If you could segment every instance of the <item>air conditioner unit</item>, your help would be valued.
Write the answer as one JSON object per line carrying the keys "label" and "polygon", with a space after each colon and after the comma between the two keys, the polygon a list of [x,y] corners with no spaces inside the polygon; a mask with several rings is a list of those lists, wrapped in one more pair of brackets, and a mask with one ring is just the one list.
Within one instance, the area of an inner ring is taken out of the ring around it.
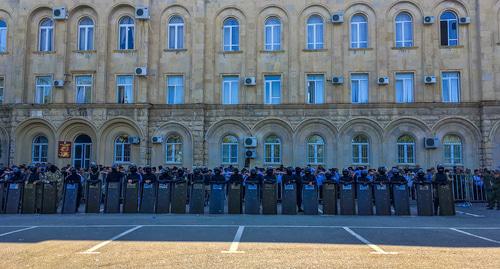
{"label": "air conditioner unit", "polygon": [[337,77],[333,77],[332,80],[332,84],[339,85],[343,84],[344,82],[344,78],[343,76],[339,76]]}
{"label": "air conditioner unit", "polygon": [[246,138],[245,138],[244,142],[244,146],[247,148],[253,148],[257,147],[257,138],[253,137],[248,137]]}
{"label": "air conditioner unit", "polygon": [[254,149],[247,149],[245,152],[245,157],[248,159],[255,159],[256,157],[256,150]]}
{"label": "air conditioner unit", "polygon": [[437,138],[424,138],[424,147],[427,149],[434,149],[438,148],[439,144],[439,139]]}
{"label": "air conditioner unit", "polygon": [[244,85],[247,86],[255,86],[256,84],[256,78],[254,77],[246,77],[244,80]]}
{"label": "air conditioner unit", "polygon": [[333,14],[332,13],[331,19],[332,23],[336,24],[340,24],[344,22],[344,13],[342,12],[338,12]]}
{"label": "air conditioner unit", "polygon": [[63,80],[54,80],[53,82],[53,86],[59,88],[64,87],[65,81]]}
{"label": "air conditioner unit", "polygon": [[57,7],[53,8],[53,19],[58,20],[66,20],[68,17],[68,13],[65,7]]}
{"label": "air conditioner unit", "polygon": [[429,25],[434,24],[435,20],[435,17],[433,16],[425,16],[423,20],[423,22],[425,25]]}
{"label": "air conditioner unit", "polygon": [[378,80],[378,84],[381,85],[385,85],[389,84],[389,78],[387,77],[379,77]]}
{"label": "air conditioner unit", "polygon": [[159,144],[163,143],[163,137],[161,136],[156,136],[152,137],[152,143],[155,144]]}
{"label": "air conditioner unit", "polygon": [[135,70],[135,74],[138,76],[146,76],[147,74],[147,67],[137,67]]}
{"label": "air conditioner unit", "polygon": [[140,144],[140,138],[135,136],[129,136],[128,139],[128,143],[131,144],[135,145]]}
{"label": "air conditioner unit", "polygon": [[434,84],[438,81],[437,80],[435,76],[425,76],[424,79],[424,83],[427,84]]}
{"label": "air conditioner unit", "polygon": [[137,19],[146,20],[150,19],[149,10],[149,8],[147,7],[142,6],[140,7],[136,7],[135,16]]}
{"label": "air conditioner unit", "polygon": [[464,25],[470,24],[471,22],[471,18],[469,17],[460,17],[459,20],[459,24]]}

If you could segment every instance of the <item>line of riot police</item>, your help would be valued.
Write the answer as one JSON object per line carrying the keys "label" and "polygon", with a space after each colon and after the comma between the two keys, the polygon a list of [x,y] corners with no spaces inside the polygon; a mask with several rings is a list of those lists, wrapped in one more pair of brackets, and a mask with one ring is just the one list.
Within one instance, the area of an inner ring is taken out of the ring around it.
{"label": "line of riot police", "polygon": [[[79,211],[80,201],[84,200],[84,213],[145,213],[204,214],[208,206],[208,214],[262,214],[273,215],[280,214],[295,215],[302,212],[306,215],[316,215],[320,213],[327,215],[411,215],[408,180],[400,174],[399,169],[392,169],[389,174],[384,167],[379,168],[376,174],[370,176],[366,169],[353,170],[344,169],[340,176],[334,169],[321,173],[314,173],[314,168],[258,169],[240,171],[235,168],[226,169],[216,168],[212,171],[205,168],[195,168],[191,174],[184,169],[172,169],[166,168],[157,173],[149,166],[139,171],[135,165],[130,165],[127,172],[122,172],[116,164],[107,172],[93,164],[84,176],[73,167],[61,172],[54,165],[45,170],[34,166],[24,174],[16,166],[0,183],[0,212],[13,214],[18,213],[56,213],[60,204],[60,213],[74,213]],[[421,216],[443,215],[455,215],[455,209],[450,177],[446,174],[443,166],[437,166],[437,172],[430,181],[423,170],[419,170],[413,180],[416,192],[417,214]],[[281,201],[281,211],[277,203]]]}

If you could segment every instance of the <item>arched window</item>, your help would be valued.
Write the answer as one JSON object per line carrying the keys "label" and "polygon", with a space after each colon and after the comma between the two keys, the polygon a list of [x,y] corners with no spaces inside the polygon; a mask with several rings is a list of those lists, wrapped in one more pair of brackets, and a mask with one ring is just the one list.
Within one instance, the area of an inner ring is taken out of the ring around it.
{"label": "arched window", "polygon": [[313,50],[318,49],[323,49],[324,47],[324,24],[323,19],[321,16],[317,15],[313,15],[308,18],[307,23],[307,49]]}
{"label": "arched window", "polygon": [[413,21],[412,17],[409,13],[405,12],[403,12],[398,14],[395,21],[396,39],[396,47],[400,48],[405,47],[412,47],[413,45]]}
{"label": "arched window", "polygon": [[117,163],[126,163],[130,162],[131,158],[131,145],[128,140],[128,136],[126,135],[121,135],[116,138],[114,144],[114,162]]}
{"label": "arched window", "polygon": [[126,17],[122,17],[119,21],[119,49],[122,50],[130,50],[134,49],[135,26],[134,20],[130,17],[128,16],[124,16]]}
{"label": "arched window", "polygon": [[32,163],[47,163],[48,159],[48,139],[44,136],[38,136],[33,139],[32,144]]}
{"label": "arched window", "polygon": [[458,28],[458,19],[457,15],[453,12],[449,11],[445,11],[440,17],[440,28],[441,46],[457,46],[459,41]]}
{"label": "arched window", "polygon": [[229,18],[224,21],[223,26],[223,50],[226,51],[239,51],[239,23],[237,19],[233,18]]}
{"label": "arched window", "polygon": [[313,135],[307,139],[307,162],[310,164],[323,164],[324,162],[324,158],[325,144],[323,138],[317,135]]}
{"label": "arched window", "polygon": [[0,52],[6,52],[7,50],[7,23],[3,20],[0,19]]}
{"label": "arched window", "polygon": [[222,141],[222,163],[225,164],[237,164],[238,162],[238,139],[234,136],[229,135],[229,136],[224,137]]}
{"label": "arched window", "polygon": [[368,138],[364,135],[356,135],[352,140],[352,150],[353,164],[368,164],[369,162],[369,142]]}
{"label": "arched window", "polygon": [[172,17],[171,17],[168,23],[168,49],[174,50],[179,49],[183,49],[184,47],[184,21],[182,17],[178,16],[174,16]]}
{"label": "arched window", "polygon": [[79,21],[78,30],[78,50],[84,51],[93,50],[94,50],[94,23],[92,19],[88,17],[84,17]]}
{"label": "arched window", "polygon": [[404,135],[399,137],[397,141],[398,157],[398,163],[401,164],[414,164],[415,162],[415,140],[412,136],[406,135]]}
{"label": "arched window", "polygon": [[360,14],[359,14],[352,16],[351,23],[351,48],[367,48],[368,46],[368,23],[367,19],[364,15]]}
{"label": "arched window", "polygon": [[269,51],[273,51],[280,50],[281,48],[281,22],[279,18],[275,17],[269,17],[265,22],[264,32],[265,38],[265,50]]}
{"label": "arched window", "polygon": [[176,135],[172,135],[167,138],[166,143],[166,163],[169,164],[181,164],[182,162],[182,139],[180,136]]}
{"label": "arched window", "polygon": [[54,28],[53,24],[53,20],[48,18],[44,18],[40,23],[39,30],[39,51],[44,52],[48,52],[53,51]]}
{"label": "arched window", "polygon": [[462,164],[463,160],[462,159],[462,143],[461,138],[455,135],[446,135],[443,139],[444,156],[444,160],[446,164],[454,165],[458,164]]}
{"label": "arched window", "polygon": [[264,162],[267,163],[272,164],[276,164],[281,163],[281,141],[277,136],[273,135],[271,135],[265,139],[264,146]]}

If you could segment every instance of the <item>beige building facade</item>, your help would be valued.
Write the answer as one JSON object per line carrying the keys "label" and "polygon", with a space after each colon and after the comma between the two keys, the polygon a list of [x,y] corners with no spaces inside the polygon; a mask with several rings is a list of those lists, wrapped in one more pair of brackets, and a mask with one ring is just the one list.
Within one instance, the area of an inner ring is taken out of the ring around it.
{"label": "beige building facade", "polygon": [[[400,165],[429,167],[439,163],[470,168],[500,166],[500,0],[494,0],[317,0],[215,1],[193,0],[81,0],[0,0],[0,161],[3,165],[39,162],[85,166],[91,161],[106,165],[116,163],[191,167],[201,165],[301,166],[307,164],[340,167],[363,164],[371,167]],[[245,139],[256,137],[256,147],[245,148]],[[436,138],[436,147],[425,146],[425,138]],[[61,144],[71,145],[63,152]],[[247,160],[247,153],[255,156]]]}

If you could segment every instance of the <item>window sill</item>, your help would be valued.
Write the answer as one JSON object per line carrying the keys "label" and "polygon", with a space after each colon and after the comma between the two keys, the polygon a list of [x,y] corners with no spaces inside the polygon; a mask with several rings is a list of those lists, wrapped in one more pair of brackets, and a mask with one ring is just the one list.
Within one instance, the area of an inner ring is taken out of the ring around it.
{"label": "window sill", "polygon": [[6,51],[7,52],[0,52],[0,55],[7,55],[10,53]]}
{"label": "window sill", "polygon": [[176,53],[186,52],[188,50],[186,49],[182,48],[184,49],[166,49],[162,50],[165,52]]}
{"label": "window sill", "polygon": [[228,54],[241,54],[244,52],[241,50],[237,50],[239,51],[220,51],[219,54],[225,54],[223,55]]}
{"label": "window sill", "polygon": [[463,45],[451,46],[442,46],[441,44],[440,49],[460,49],[465,47]]}
{"label": "window sill", "polygon": [[390,49],[395,50],[403,51],[406,50],[416,50],[420,48],[417,46],[413,46],[411,47],[393,47]]}
{"label": "window sill", "polygon": [[349,48],[349,51],[369,51],[373,50],[373,48]]}
{"label": "window sill", "polygon": [[56,51],[33,51],[33,54],[38,55],[49,55],[56,54]]}
{"label": "window sill", "polygon": [[267,54],[276,54],[285,53],[285,50],[261,50],[260,53]]}
{"label": "window sill", "polygon": [[134,49],[131,50],[113,50],[114,53],[131,54],[135,53],[138,51]]}
{"label": "window sill", "polygon": [[329,50],[324,48],[322,49],[304,49],[301,51],[306,52],[312,53],[317,52],[325,52]]}
{"label": "window sill", "polygon": [[73,53],[84,54],[96,54],[97,52],[97,50],[74,50]]}
{"label": "window sill", "polygon": [[166,162],[165,165],[182,165],[182,162]]}

